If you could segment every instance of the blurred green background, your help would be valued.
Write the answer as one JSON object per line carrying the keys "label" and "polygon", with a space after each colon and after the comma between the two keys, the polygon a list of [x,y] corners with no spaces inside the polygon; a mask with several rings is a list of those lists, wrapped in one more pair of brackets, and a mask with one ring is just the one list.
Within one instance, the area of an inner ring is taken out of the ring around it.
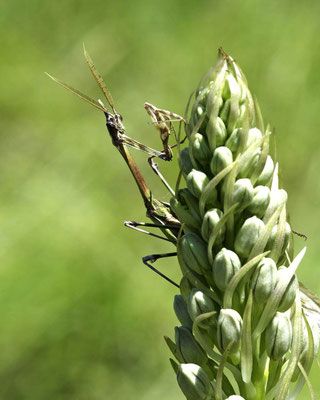
{"label": "blurred green background", "polygon": [[[128,135],[159,149],[159,139],[142,106],[146,101],[183,115],[189,95],[208,68],[214,63],[220,45],[239,62],[248,79],[251,90],[257,95],[265,119],[275,127],[278,158],[281,164],[284,186],[289,194],[289,209],[293,229],[306,234],[308,251],[299,272],[299,279],[320,295],[319,247],[320,193],[319,171],[320,165],[320,45],[320,2],[310,0],[254,1],[217,0],[107,1],[83,1],[4,0],[0,6],[1,77],[0,82],[1,142],[0,172],[1,188],[0,222],[1,226],[0,311],[0,400],[72,399],[76,400],[127,399],[183,399],[168,361],[169,354],[162,335],[172,336],[176,322],[171,305],[176,289],[142,266],[141,257],[147,254],[173,251],[170,245],[123,228],[123,220],[146,220],[143,205],[132,179],[107,136],[103,114],[52,83],[42,72],[47,71],[97,99],[101,95],[85,63],[82,51],[83,41],[115,98],[117,110],[123,114]],[[168,196],[148,168],[145,155],[135,152],[136,159],[158,198],[165,200]],[[164,272],[177,279],[177,261],[173,259],[158,264]],[[177,174],[176,162],[160,165],[173,185]],[[311,375],[317,399],[320,392],[319,367],[316,362]],[[304,241],[296,236],[296,249],[303,247]],[[305,389],[300,399],[310,397]]]}

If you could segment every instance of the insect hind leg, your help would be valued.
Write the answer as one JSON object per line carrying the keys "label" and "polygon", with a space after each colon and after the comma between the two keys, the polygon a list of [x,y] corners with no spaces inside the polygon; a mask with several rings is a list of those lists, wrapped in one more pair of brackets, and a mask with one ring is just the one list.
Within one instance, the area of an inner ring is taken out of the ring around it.
{"label": "insect hind leg", "polygon": [[149,268],[164,279],[166,280],[173,285],[178,288],[180,288],[180,286],[166,275],[151,265],[151,263],[153,263],[159,259],[169,257],[173,257],[177,255],[177,251],[172,253],[156,254],[148,255],[142,258],[143,263]]}

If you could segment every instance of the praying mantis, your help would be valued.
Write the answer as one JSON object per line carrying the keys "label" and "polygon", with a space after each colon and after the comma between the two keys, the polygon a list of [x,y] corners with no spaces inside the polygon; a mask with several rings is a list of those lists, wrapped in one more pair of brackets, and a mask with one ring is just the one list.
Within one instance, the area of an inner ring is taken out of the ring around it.
{"label": "praying mantis", "polygon": [[[163,109],[158,108],[149,103],[145,103],[144,107],[160,134],[160,138],[163,145],[163,150],[159,151],[141,143],[126,135],[122,115],[116,111],[114,101],[102,77],[96,68],[91,58],[84,47],[84,54],[86,61],[93,76],[104,96],[111,110],[108,109],[100,99],[97,101],[69,85],[47,73],[45,74],[58,84],[79,97],[104,113],[106,118],[106,126],[110,136],[112,143],[117,149],[125,161],[137,185],[145,205],[147,217],[151,219],[152,223],[148,223],[132,221],[125,221],[124,225],[130,228],[163,240],[176,244],[179,233],[181,229],[181,225],[179,221],[173,214],[169,204],[165,202],[157,200],[153,195],[149,187],[129,151],[129,147],[145,152],[149,155],[148,161],[153,171],[158,175],[162,182],[171,194],[175,194],[160,172],[157,165],[152,159],[159,158],[166,161],[171,161],[173,156],[172,149],[173,146],[169,146],[169,140],[170,134],[174,129],[172,123],[174,120],[180,123],[185,123],[185,119],[179,115]],[[177,256],[176,252],[161,254],[154,254],[143,257],[143,263],[178,288],[180,286],[150,264],[161,258],[166,257]],[[165,236],[159,235],[145,230],[139,227],[144,227],[159,228]]]}

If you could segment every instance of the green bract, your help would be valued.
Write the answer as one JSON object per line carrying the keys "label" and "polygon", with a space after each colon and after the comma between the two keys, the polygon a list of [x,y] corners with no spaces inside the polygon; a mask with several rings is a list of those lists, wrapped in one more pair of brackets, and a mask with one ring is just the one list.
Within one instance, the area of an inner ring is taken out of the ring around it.
{"label": "green bract", "polygon": [[177,351],[183,362],[190,363],[195,363],[198,365],[203,366],[207,361],[207,357],[205,352],[197,342],[193,336],[189,328],[182,326],[175,328],[175,340],[177,348]]}
{"label": "green bract", "polygon": [[[245,77],[232,58],[220,50],[216,66],[208,71],[197,87],[186,125],[187,145],[178,144],[180,173],[175,195],[171,200],[171,209],[182,225],[177,238],[177,252],[182,274],[180,287],[181,295],[175,298],[175,310],[182,327],[176,329],[176,346],[168,340],[169,347],[180,363],[194,363],[174,366],[180,386],[187,399],[209,399],[284,400],[288,398],[289,383],[295,379],[298,383],[294,397],[301,390],[303,377],[297,364],[299,359],[308,374],[319,344],[319,311],[313,312],[306,306],[308,297],[300,292],[295,272],[306,250],[293,257],[293,238],[286,211],[287,193],[279,186],[278,165],[269,153],[270,128],[264,125],[258,104],[249,91]],[[299,339],[304,325],[304,346],[301,350]],[[304,314],[308,323],[303,325]],[[305,312],[301,312],[301,299]]]}
{"label": "green bract", "polygon": [[181,325],[191,328],[192,328],[192,321],[188,312],[187,305],[182,295],[176,295],[174,298],[174,310],[177,317]]}

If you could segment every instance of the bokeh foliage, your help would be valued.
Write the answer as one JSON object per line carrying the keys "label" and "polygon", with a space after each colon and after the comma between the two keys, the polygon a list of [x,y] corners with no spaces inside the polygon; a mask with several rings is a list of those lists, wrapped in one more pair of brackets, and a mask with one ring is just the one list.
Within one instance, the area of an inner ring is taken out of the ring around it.
{"label": "bokeh foliage", "polygon": [[[308,235],[308,251],[298,275],[303,282],[320,295],[319,265],[320,137],[318,132],[320,124],[320,2],[309,0],[256,1],[214,0],[111,1],[79,0],[61,2],[5,0],[0,6],[1,77],[0,84],[1,134],[0,159],[1,194],[0,343],[0,399],[12,400],[73,399],[81,400],[182,398],[167,360],[169,353],[162,338],[163,334],[172,335],[176,321],[171,307],[175,289],[143,267],[140,260],[146,254],[173,251],[170,246],[125,229],[122,225],[124,219],[145,220],[143,206],[130,175],[108,139],[102,114],[53,85],[42,72],[46,70],[94,97],[101,96],[81,55],[83,41],[109,86],[130,136],[159,149],[159,140],[142,107],[145,100],[183,115],[188,97],[205,71],[215,62],[217,49],[220,45],[237,60],[248,78],[251,91],[257,95],[265,119],[275,127],[278,158],[285,188],[288,192],[292,228]],[[143,171],[158,197],[164,200],[168,197],[148,168],[145,155],[135,153]],[[173,185],[177,174],[175,161],[160,165]],[[173,259],[161,263],[163,271],[177,278],[177,261]],[[320,394],[319,369],[316,362],[311,375],[316,396]],[[297,236],[296,248],[305,244]]]}

